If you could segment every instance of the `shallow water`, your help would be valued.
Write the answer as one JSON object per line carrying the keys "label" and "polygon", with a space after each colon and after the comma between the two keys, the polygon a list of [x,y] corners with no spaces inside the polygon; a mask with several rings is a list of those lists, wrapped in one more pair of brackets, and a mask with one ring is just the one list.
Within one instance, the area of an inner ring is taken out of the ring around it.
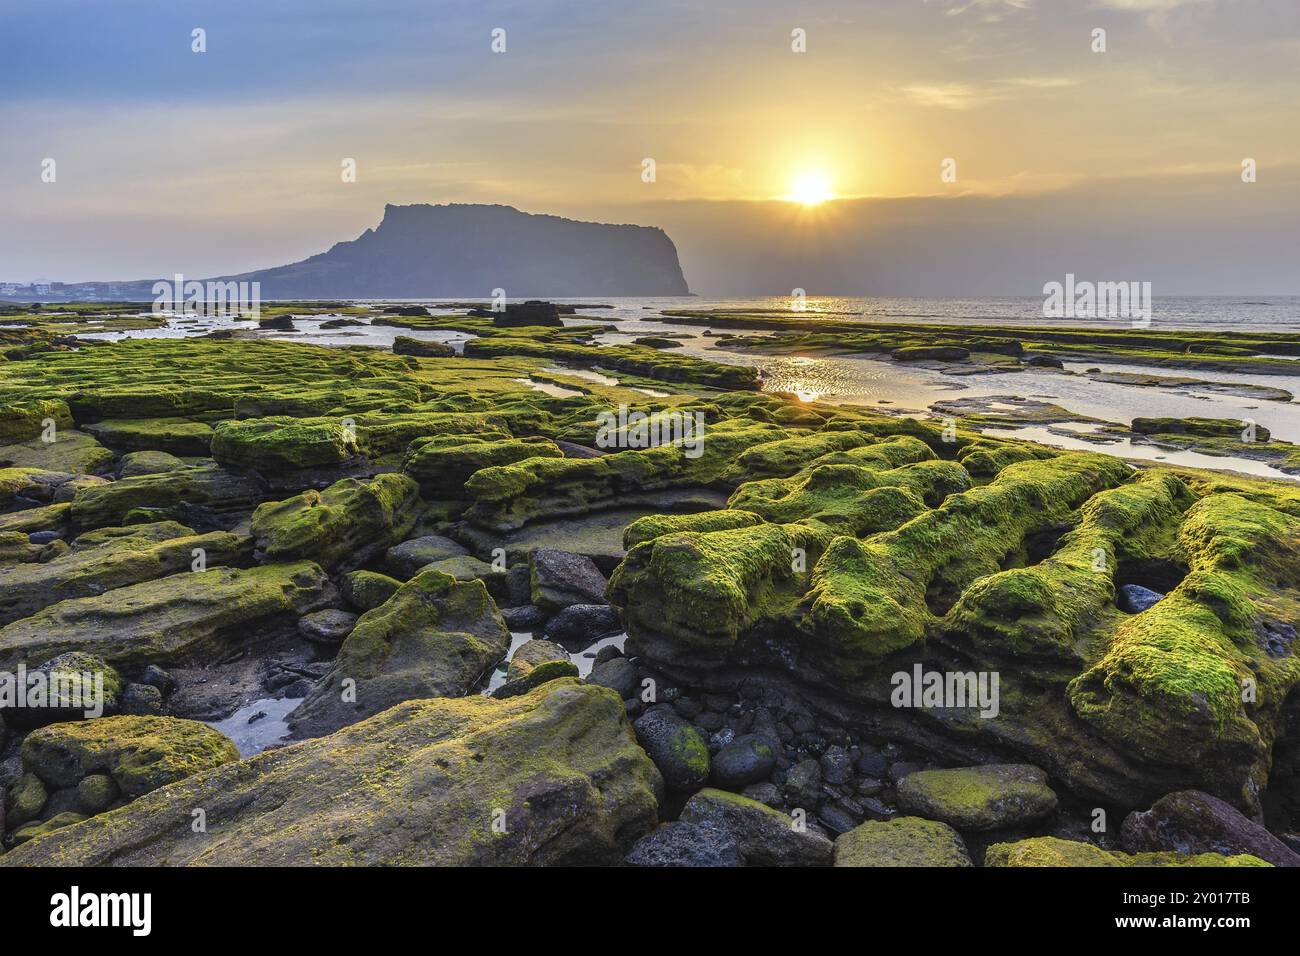
{"label": "shallow water", "polygon": [[[255,701],[241,708],[224,720],[206,723],[232,740],[238,749],[242,759],[261,752],[274,744],[282,742],[290,732],[285,718],[303,701],[296,699],[284,698],[278,699],[267,698]],[[250,719],[260,713],[265,715],[250,723]]]}
{"label": "shallow water", "polygon": [[[1180,387],[1155,387],[1099,382],[1084,375],[1037,368],[959,376],[875,357],[766,355],[724,350],[706,328],[651,320],[667,309],[790,309],[790,300],[776,297],[718,300],[676,296],[671,298],[581,300],[610,306],[564,317],[565,324],[616,323],[619,331],[595,336],[600,345],[625,344],[644,334],[682,333],[683,347],[672,352],[761,369],[765,390],[793,392],[806,401],[865,405],[895,414],[926,415],[932,404],[943,399],[1013,395],[1055,403],[1080,416],[1128,426],[1134,417],[1211,417],[1251,420],[1269,429],[1278,440],[1300,443],[1300,403],[1194,392]],[[817,319],[814,309],[842,313],[837,320],[989,325],[1129,327],[1125,320],[1048,320],[1041,316],[1041,296],[994,299],[810,298],[808,319]],[[1213,297],[1157,299],[1152,328],[1300,332],[1300,297]],[[1082,447],[1145,460],[1156,460],[1300,481],[1253,459],[1159,450],[1125,441],[1101,445],[1038,429],[1018,428],[1012,434],[1059,447]],[[331,345],[364,345],[390,349],[396,335],[449,343],[460,353],[471,336],[463,332],[415,330],[371,324],[322,331],[323,316],[294,319],[300,332],[259,332],[258,337]],[[1066,371],[1136,372],[1300,390],[1300,367],[1296,377],[1170,369],[1091,360],[1066,363]],[[197,321],[152,331],[88,333],[88,338],[184,337],[222,328],[248,328],[248,324],[201,317]],[[600,370],[566,368],[556,365],[545,370],[608,385],[619,385],[619,377]],[[527,380],[528,386],[550,395],[577,394],[573,389]],[[660,398],[670,393],[638,387],[644,393]]]}
{"label": "shallow water", "polygon": [[[583,678],[588,676],[593,666],[596,653],[606,646],[615,646],[622,650],[627,637],[626,632],[601,638],[577,651],[570,651],[570,658],[577,667],[579,676]],[[506,655],[494,671],[482,693],[487,696],[506,683],[508,664],[521,645],[537,637],[531,632],[511,632],[511,643]]]}

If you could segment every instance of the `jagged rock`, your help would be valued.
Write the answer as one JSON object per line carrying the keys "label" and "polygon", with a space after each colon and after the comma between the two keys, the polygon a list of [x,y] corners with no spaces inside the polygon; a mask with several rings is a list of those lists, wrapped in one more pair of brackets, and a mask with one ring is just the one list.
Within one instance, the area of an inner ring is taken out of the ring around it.
{"label": "jagged rock", "polygon": [[288,717],[295,736],[306,737],[329,733],[408,699],[463,695],[509,650],[510,633],[481,581],[459,582],[436,570],[426,569],[407,582],[383,605],[362,615],[341,647],[329,673]]}
{"label": "jagged rock", "polygon": [[555,612],[572,605],[596,605],[604,603],[607,581],[591,559],[584,555],[549,549],[538,549],[530,555],[531,590],[533,603]]}
{"label": "jagged rock", "polygon": [[[525,695],[501,701],[475,695],[459,699],[409,701],[324,738],[264,753],[254,760],[220,767],[140,798],[107,816],[94,817],[74,829],[46,835],[0,857],[3,865],[188,865],[507,865],[607,864],[619,861],[631,842],[655,825],[659,776],[633,738],[620,702],[610,692],[571,681],[553,681]],[[193,833],[190,809],[204,807],[209,832]],[[494,814],[504,814],[505,833],[493,831]]]}
{"label": "jagged rock", "polygon": [[944,822],[960,830],[991,830],[1034,822],[1054,812],[1057,805],[1057,795],[1048,787],[1044,771],[1029,765],[998,764],[943,770],[928,770],[911,773],[899,782],[897,792],[900,807],[911,814]]}
{"label": "jagged rock", "polygon": [[21,751],[24,770],[39,777],[48,787],[75,787],[88,775],[103,774],[109,776],[129,800],[176,781],[240,758],[235,745],[221,733],[197,721],[155,716],[117,716],[88,721],[57,724],[35,730],[24,740]]}
{"label": "jagged rock", "polygon": [[699,731],[676,715],[668,705],[658,705],[650,708],[635,721],[634,727],[638,741],[659,770],[667,786],[673,790],[689,791],[702,786],[709,777],[709,754],[707,745]]}
{"label": "jagged rock", "polygon": [[450,558],[469,554],[467,549],[451,539],[437,535],[428,535],[408,540],[389,548],[385,558],[385,567],[392,576],[401,581],[408,580],[429,564]]}
{"label": "jagged rock", "polygon": [[663,825],[637,842],[625,858],[626,865],[638,867],[737,867],[742,865],[738,844],[732,835],[716,827],[681,821],[675,821]]}
{"label": "jagged rock", "polygon": [[310,561],[242,569],[219,568],[201,572],[186,572],[121,588],[98,596],[65,600],[0,629],[0,663],[46,659],[71,650],[85,650],[118,667],[197,662],[214,659],[224,649],[273,633],[278,625],[292,626],[297,617],[330,603],[332,589],[322,570]]}
{"label": "jagged rock", "polygon": [[958,833],[945,823],[914,817],[899,817],[886,821],[869,821],[837,837],[834,844],[834,866],[841,867],[971,867],[972,862],[964,842]]}
{"label": "jagged rock", "polygon": [[352,569],[401,539],[414,526],[419,502],[418,487],[403,475],[383,474],[368,481],[345,478],[320,491],[309,490],[286,501],[262,503],[253,514],[251,525],[258,552],[267,562],[310,558],[328,569]]}
{"label": "jagged rock", "polygon": [[1185,854],[1213,853],[1228,854],[1249,854],[1277,866],[1300,866],[1300,856],[1266,829],[1248,818],[1224,801],[1200,791],[1182,791],[1166,795],[1155,802],[1149,810],[1131,812],[1123,822],[1120,834],[1121,845],[1130,852],[1174,851]]}
{"label": "jagged rock", "polygon": [[741,857],[746,865],[767,866],[825,866],[831,863],[832,843],[824,836],[814,832],[796,830],[790,817],[752,799],[717,789],[706,788],[692,796],[683,809],[680,819],[687,822],[714,827],[727,833],[734,839]]}
{"label": "jagged rock", "polygon": [[1118,851],[1108,851],[1089,843],[1047,836],[1028,839],[1010,843],[996,843],[987,848],[984,859],[985,867],[1148,867],[1171,866],[1206,867],[1269,866],[1267,862],[1248,855],[1227,856],[1216,853],[1204,853],[1189,855],[1169,852],[1128,855]]}

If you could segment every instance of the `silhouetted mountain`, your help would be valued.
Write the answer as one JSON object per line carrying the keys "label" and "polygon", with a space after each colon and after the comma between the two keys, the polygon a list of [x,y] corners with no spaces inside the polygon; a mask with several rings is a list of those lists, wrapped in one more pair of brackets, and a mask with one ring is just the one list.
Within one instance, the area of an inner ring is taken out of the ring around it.
{"label": "silhouetted mountain", "polygon": [[351,241],[337,243],[328,251],[293,264],[221,278],[227,280],[260,281],[262,298],[361,298],[490,297],[498,287],[511,299],[528,296],[664,296],[689,294],[674,244],[662,229],[652,227],[581,222],[548,215],[526,214],[508,206],[466,204],[422,205],[387,205],[382,223]]}

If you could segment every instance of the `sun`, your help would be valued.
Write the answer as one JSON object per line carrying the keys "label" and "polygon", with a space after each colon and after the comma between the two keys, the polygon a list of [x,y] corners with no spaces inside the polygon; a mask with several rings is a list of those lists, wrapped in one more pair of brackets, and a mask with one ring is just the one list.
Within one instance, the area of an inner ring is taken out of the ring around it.
{"label": "sun", "polygon": [[828,179],[821,172],[811,171],[801,174],[794,182],[791,192],[788,197],[790,201],[799,203],[805,206],[814,206],[833,198]]}

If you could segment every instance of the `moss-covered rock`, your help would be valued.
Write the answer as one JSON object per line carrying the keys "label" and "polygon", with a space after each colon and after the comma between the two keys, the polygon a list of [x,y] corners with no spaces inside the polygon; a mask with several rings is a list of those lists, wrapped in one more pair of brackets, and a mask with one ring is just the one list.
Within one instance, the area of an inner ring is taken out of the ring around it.
{"label": "moss-covered rock", "polygon": [[387,601],[401,586],[402,581],[377,572],[359,570],[346,573],[340,580],[340,590],[345,600],[357,610],[367,611],[378,607]]}
{"label": "moss-covered rock", "polygon": [[421,698],[464,695],[509,649],[510,635],[482,581],[459,582],[444,573],[429,568],[403,584],[385,604],[362,615],[341,647],[331,670],[289,717],[296,737],[318,736],[367,717],[402,701]]}
{"label": "moss-covered rock", "polygon": [[905,815],[886,821],[869,821],[837,837],[834,844],[834,865],[838,867],[971,867],[972,862],[961,836],[947,823]]}
{"label": "moss-covered rock", "polygon": [[108,469],[113,460],[113,452],[90,435],[77,430],[69,428],[55,431],[55,441],[47,442],[38,437],[0,447],[0,467],[15,467],[36,468],[75,474],[99,474]]}
{"label": "moss-covered rock", "polygon": [[118,451],[159,451],[184,456],[203,456],[209,454],[213,428],[204,422],[181,418],[156,418],[152,419],[114,419],[85,425],[85,430],[105,445]]}
{"label": "moss-covered rock", "polygon": [[219,467],[209,465],[125,478],[106,484],[79,490],[72,501],[70,516],[76,526],[83,529],[121,525],[128,514],[137,509],[147,509],[149,513],[184,519],[188,510],[200,507],[222,515],[250,509],[265,496],[261,487],[249,478],[233,474]]}
{"label": "moss-covered rock", "polygon": [[[615,863],[636,838],[655,826],[659,776],[633,738],[620,700],[610,691],[569,681],[553,681],[530,693],[502,701],[484,697],[409,701],[329,736],[269,752],[198,775],[64,831],[46,835],[0,857],[4,865],[189,864],[226,865],[544,865]],[[206,809],[207,833],[193,833],[190,812],[195,806]]]}
{"label": "moss-covered rock", "polygon": [[129,800],[166,785],[239,758],[238,751],[233,742],[206,724],[172,717],[118,716],[89,721],[55,724],[34,731],[25,738],[21,750],[23,767],[51,787],[75,787],[87,776],[101,774],[109,776]]}
{"label": "moss-covered rock", "polygon": [[66,402],[58,399],[37,399],[0,404],[0,445],[6,445],[38,438],[46,428],[46,423],[52,421],[56,429],[72,428],[73,422],[71,412]]}
{"label": "moss-covered rock", "polygon": [[944,822],[960,830],[993,830],[1032,823],[1053,813],[1057,806],[1057,796],[1047,784],[1045,773],[1030,765],[997,764],[953,769],[917,771],[904,777],[897,787],[899,805],[910,814]]}
{"label": "moss-covered rock", "polygon": [[310,490],[283,501],[263,503],[253,513],[251,527],[259,554],[269,561],[277,561],[310,558],[328,569],[353,568],[399,541],[411,530],[418,516],[419,493],[414,481],[402,475],[382,474],[368,481],[345,478],[320,491]]}
{"label": "moss-covered rock", "polygon": [[211,438],[211,455],[218,463],[232,468],[274,472],[292,472],[310,468],[340,465],[359,454],[355,426],[342,420],[296,419],[283,416],[222,422],[213,431]]}
{"label": "moss-covered rock", "polygon": [[1108,851],[1089,843],[1048,836],[1028,839],[1010,843],[995,843],[985,851],[984,865],[991,867],[1151,867],[1174,866],[1201,867],[1254,867],[1271,865],[1255,857],[1247,855],[1226,856],[1218,853],[1205,853],[1190,855],[1171,852],[1127,854],[1117,851]]}
{"label": "moss-covered rock", "polygon": [[98,596],[64,600],[0,629],[0,664],[45,660],[68,651],[88,651],[119,667],[209,662],[224,649],[275,634],[277,627],[292,628],[298,616],[327,604],[330,598],[330,584],[320,568],[309,561],[244,569],[218,568],[200,572],[189,571],[116,589]]}
{"label": "moss-covered rock", "polygon": [[796,828],[792,818],[755,800],[722,790],[706,788],[699,791],[687,801],[679,818],[683,821],[724,831],[734,839],[743,862],[751,866],[826,866],[831,862],[832,844],[824,835]]}
{"label": "moss-covered rock", "polygon": [[450,436],[417,440],[411,443],[403,463],[403,471],[417,482],[424,494],[432,498],[460,498],[465,496],[464,486],[467,479],[481,468],[510,464],[532,458],[563,458],[564,454],[553,441],[538,437],[491,440],[467,436]]}
{"label": "moss-covered rock", "polygon": [[0,569],[0,624],[6,624],[62,600],[95,596],[114,589],[163,577],[193,567],[199,553],[205,566],[237,565],[247,563],[251,555],[251,541],[228,531],[198,535],[174,521],[87,532],[76,539],[68,552],[43,563],[20,564]]}

